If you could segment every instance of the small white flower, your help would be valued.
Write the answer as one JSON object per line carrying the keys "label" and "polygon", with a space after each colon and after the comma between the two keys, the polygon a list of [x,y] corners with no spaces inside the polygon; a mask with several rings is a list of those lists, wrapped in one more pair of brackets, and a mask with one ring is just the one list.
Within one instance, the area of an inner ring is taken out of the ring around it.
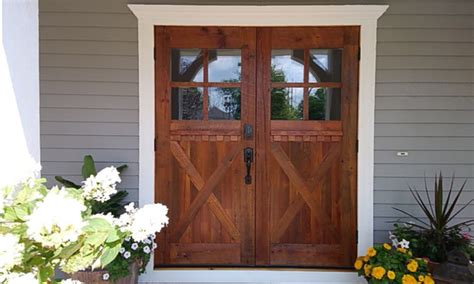
{"label": "small white flower", "polygon": [[63,280],[59,283],[62,284],[82,284],[84,283],[78,280],[66,279],[64,280]]}
{"label": "small white flower", "polygon": [[132,251],[133,250],[136,250],[138,248],[138,244],[137,243],[133,243],[131,246]]}
{"label": "small white flower", "polygon": [[143,249],[143,251],[147,254],[149,254],[151,251],[149,246],[145,246]]}
{"label": "small white flower", "polygon": [[110,277],[109,273],[105,273],[102,275],[102,279],[105,281],[107,281]]}
{"label": "small white flower", "polygon": [[409,246],[410,242],[404,239],[400,242],[399,243],[400,247],[402,248],[409,249]]}
{"label": "small white flower", "polygon": [[136,205],[134,204],[136,203],[133,202],[129,203],[130,204],[124,206],[125,209],[127,213],[134,213],[136,210],[134,206]]}
{"label": "small white flower", "polygon": [[129,242],[131,239],[131,237],[126,237],[124,240],[127,242]]}
{"label": "small white flower", "polygon": [[123,255],[124,258],[127,259],[131,256],[131,253],[128,251],[126,251]]}
{"label": "small white flower", "polygon": [[143,243],[147,244],[151,244],[152,242],[152,240],[148,238],[144,240]]}
{"label": "small white flower", "polygon": [[399,243],[399,242],[396,236],[394,234],[393,235],[391,231],[389,231],[389,238],[392,242],[392,246],[394,247],[398,247]]}
{"label": "small white flower", "polygon": [[157,248],[159,246],[155,243],[153,243],[152,248],[153,250]]}
{"label": "small white flower", "polygon": [[125,252],[125,248],[121,247],[119,251],[120,254],[123,254]]}

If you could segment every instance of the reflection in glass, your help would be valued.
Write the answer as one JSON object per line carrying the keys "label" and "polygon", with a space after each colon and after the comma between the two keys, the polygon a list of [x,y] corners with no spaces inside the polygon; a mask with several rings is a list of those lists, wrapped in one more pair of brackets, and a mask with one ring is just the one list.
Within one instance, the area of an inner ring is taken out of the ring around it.
{"label": "reflection in glass", "polygon": [[216,50],[208,50],[209,58],[209,71],[208,78],[209,82],[236,82],[240,81],[241,65],[241,51],[238,49],[220,49]]}
{"label": "reflection in glass", "polygon": [[309,113],[309,120],[340,120],[341,106],[341,89],[325,88],[310,88],[309,91],[308,103]]}
{"label": "reflection in glass", "polygon": [[271,94],[271,120],[299,120],[303,119],[303,101],[304,95],[303,88],[273,88]]}
{"label": "reflection in glass", "polygon": [[272,72],[271,77],[272,82],[303,82],[304,76],[304,50],[293,50],[273,49],[271,56],[271,68]]}
{"label": "reflection in glass", "polygon": [[309,82],[341,82],[341,73],[342,51],[341,49],[313,49],[309,51]]}
{"label": "reflection in glass", "polygon": [[171,88],[171,99],[172,115],[172,119],[177,120],[201,120],[203,117],[203,88]]}
{"label": "reflection in glass", "polygon": [[208,118],[210,120],[240,120],[241,110],[241,99],[240,88],[209,88],[208,95],[209,93]]}
{"label": "reflection in glass", "polygon": [[203,82],[203,52],[199,49],[171,49],[171,75],[172,81],[179,82]]}

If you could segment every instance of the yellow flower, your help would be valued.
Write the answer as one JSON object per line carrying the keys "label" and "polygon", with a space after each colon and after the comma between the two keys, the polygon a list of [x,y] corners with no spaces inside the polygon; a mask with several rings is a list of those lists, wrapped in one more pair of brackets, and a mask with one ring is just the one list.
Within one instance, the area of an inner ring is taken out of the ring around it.
{"label": "yellow flower", "polygon": [[384,242],[383,247],[387,250],[391,250],[391,246],[389,244],[385,243]]}
{"label": "yellow flower", "polygon": [[366,262],[368,262],[370,259],[370,257],[366,255],[366,256],[363,257],[363,261]]}
{"label": "yellow flower", "polygon": [[383,267],[379,266],[374,268],[373,269],[371,273],[371,275],[375,278],[379,280],[382,279],[385,274],[386,270]]}
{"label": "yellow flower", "polygon": [[362,260],[359,258],[355,261],[354,266],[356,270],[360,270],[362,268],[363,264]]}
{"label": "yellow flower", "polygon": [[423,282],[424,280],[424,276],[423,275],[419,275],[418,277],[418,281]]}
{"label": "yellow flower", "polygon": [[436,282],[429,276],[425,276],[424,279],[423,283],[426,284],[433,284]]}
{"label": "yellow flower", "polygon": [[387,273],[387,277],[391,280],[394,280],[396,277],[396,275],[394,271],[389,270]]}
{"label": "yellow flower", "polygon": [[417,284],[417,280],[411,275],[410,275],[407,274],[402,277],[402,284]]}
{"label": "yellow flower", "polygon": [[370,276],[371,269],[371,265],[365,264],[364,267],[364,272],[365,276],[368,276],[366,277]]}
{"label": "yellow flower", "polygon": [[377,252],[373,247],[369,247],[367,251],[367,255],[371,257],[375,256],[377,253]]}
{"label": "yellow flower", "polygon": [[417,261],[413,260],[410,260],[408,264],[407,265],[407,269],[411,272],[416,272],[418,268],[418,264]]}
{"label": "yellow flower", "polygon": [[404,248],[397,248],[397,252],[398,251],[402,253],[406,253],[408,251]]}

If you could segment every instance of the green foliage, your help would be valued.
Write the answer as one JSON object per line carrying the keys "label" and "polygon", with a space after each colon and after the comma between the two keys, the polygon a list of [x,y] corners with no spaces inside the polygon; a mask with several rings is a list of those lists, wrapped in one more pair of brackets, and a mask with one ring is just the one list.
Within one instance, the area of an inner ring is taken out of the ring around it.
{"label": "green foliage", "polygon": [[474,223],[474,219],[468,220],[454,224],[451,224],[455,217],[459,215],[463,210],[473,202],[473,199],[469,200],[466,204],[456,210],[456,207],[465,186],[466,180],[456,194],[453,190],[454,180],[454,175],[451,182],[446,199],[444,197],[443,180],[442,173],[435,177],[434,192],[434,197],[430,196],[426,180],[425,181],[425,193],[427,199],[423,200],[420,194],[416,189],[409,187],[411,194],[426,217],[427,221],[415,216],[407,211],[396,208],[393,208],[416,221],[406,226],[395,225],[395,230],[394,235],[399,239],[405,239],[409,241],[415,255],[419,256],[428,257],[434,261],[441,262],[446,260],[448,252],[454,249],[460,249],[467,252],[469,248],[471,241],[470,237],[462,234],[462,229],[468,229]]}
{"label": "green foliage", "polygon": [[[411,252],[402,248],[394,248],[387,244],[376,245],[372,248],[368,248],[367,255],[359,257],[355,261],[354,266],[359,276],[363,276],[369,283],[379,284],[400,283],[405,283],[402,278],[406,279],[412,277],[418,281],[421,279],[432,280],[427,270],[427,262],[423,259],[417,258],[413,258]],[[427,281],[426,283],[435,283]]]}
{"label": "green foliage", "polygon": [[[125,198],[129,193],[125,191],[118,191],[115,195],[111,196],[109,200],[104,202],[90,201],[93,214],[103,213],[104,214],[110,213],[115,216],[119,216],[122,212],[123,208],[122,204]],[[83,164],[81,172],[82,177],[85,179],[89,178],[92,174],[94,177],[97,173],[95,162],[91,155],[86,155],[83,160]],[[78,189],[82,187],[75,183],[60,176],[55,176],[55,180],[66,187]],[[120,175],[128,166],[126,165],[121,165],[116,168]]]}

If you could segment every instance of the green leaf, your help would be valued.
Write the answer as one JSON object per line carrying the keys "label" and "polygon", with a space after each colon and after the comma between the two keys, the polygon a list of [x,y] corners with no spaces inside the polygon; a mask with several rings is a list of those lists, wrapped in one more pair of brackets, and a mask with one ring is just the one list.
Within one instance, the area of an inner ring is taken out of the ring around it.
{"label": "green leaf", "polygon": [[98,218],[93,218],[89,220],[88,220],[87,224],[84,228],[84,231],[87,232],[107,232],[113,229],[109,222],[101,218],[97,217]]}
{"label": "green leaf", "polygon": [[91,155],[88,155],[84,156],[84,163],[82,169],[82,175],[84,179],[86,179],[90,177],[91,175],[95,176],[97,173],[94,160],[93,159]]}
{"label": "green leaf", "polygon": [[77,242],[76,242],[65,247],[59,251],[56,256],[58,256],[62,258],[63,259],[67,259],[69,258],[81,248],[84,242],[85,241],[81,240]]}
{"label": "green leaf", "polygon": [[70,188],[74,188],[79,189],[81,186],[74,183],[74,182],[67,180],[60,176],[55,176],[56,181],[57,181],[66,187]]}
{"label": "green leaf", "polygon": [[108,237],[108,233],[106,232],[95,232],[97,233],[93,233],[87,236],[85,243],[95,247],[97,247],[101,245],[105,242]]}
{"label": "green leaf", "polygon": [[114,245],[110,247],[108,246],[105,248],[103,253],[100,259],[101,265],[103,267],[104,267],[110,263],[115,259],[119,252],[121,247],[121,242],[119,241],[112,244]]}
{"label": "green leaf", "polygon": [[125,164],[123,165],[122,165],[116,168],[119,173],[122,174],[123,170],[127,169],[129,167]]}
{"label": "green leaf", "polygon": [[24,204],[20,205],[17,205],[13,207],[13,209],[16,215],[16,217],[22,221],[26,221],[26,217],[29,215],[29,211],[28,204]]}

